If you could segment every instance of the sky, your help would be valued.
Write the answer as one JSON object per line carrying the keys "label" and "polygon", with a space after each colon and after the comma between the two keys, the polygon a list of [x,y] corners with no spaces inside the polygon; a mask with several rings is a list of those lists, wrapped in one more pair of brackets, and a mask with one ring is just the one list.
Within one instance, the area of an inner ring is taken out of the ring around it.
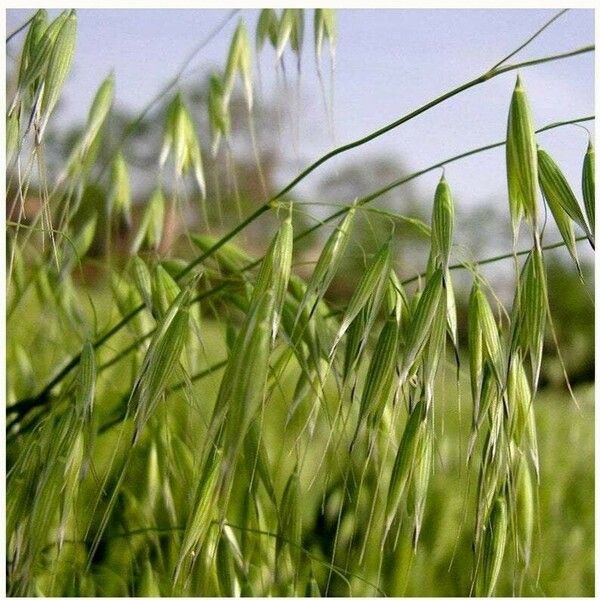
{"label": "sky", "polygon": [[[551,10],[493,9],[405,9],[339,10],[334,93],[335,140],[329,133],[312,52],[312,22],[307,22],[305,55],[301,83],[302,97],[297,150],[292,152],[289,171],[280,175],[281,183],[333,147],[365,135],[485,71],[518,46],[555,13]],[[116,104],[133,111],[140,110],[171,78],[189,53],[227,14],[228,10],[145,10],[78,10],[78,37],[75,63],[65,89],[61,118],[67,122],[83,122],[98,84],[113,68],[116,76]],[[503,139],[516,70],[471,89],[377,139],[323,166],[300,187],[302,194],[315,194],[318,182],[349,160],[360,161],[367,157],[386,156],[399,160],[409,173],[466,150]],[[520,70],[538,127],[560,120],[594,114],[594,53]],[[460,206],[467,207],[506,197],[504,152],[501,148],[448,166],[445,174]],[[511,61],[521,61],[574,49],[594,42],[593,10],[571,10],[549,27]],[[560,164],[575,189],[579,191],[582,161],[587,143],[586,132],[575,127],[565,127],[540,135],[538,140]],[[212,69],[224,66],[231,36],[241,15],[253,33],[259,11],[246,8],[228,22],[224,30],[193,61],[186,83]],[[276,93],[275,56],[267,49],[261,56],[261,69],[266,95]],[[440,172],[419,178],[415,190],[430,205]],[[7,10],[7,31],[12,31],[31,14],[28,10]],[[17,54],[21,37],[8,47],[9,58]]]}

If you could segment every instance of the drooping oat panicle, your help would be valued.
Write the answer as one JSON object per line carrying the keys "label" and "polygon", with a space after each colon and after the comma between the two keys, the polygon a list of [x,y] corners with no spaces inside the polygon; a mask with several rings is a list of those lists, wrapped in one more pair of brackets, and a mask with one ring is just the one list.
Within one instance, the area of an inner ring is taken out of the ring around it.
{"label": "drooping oat panicle", "polygon": [[218,488],[221,459],[221,452],[213,446],[204,464],[193,498],[190,512],[186,524],[180,548],[179,555],[173,578],[177,583],[182,575],[187,577],[188,573],[182,573],[182,567],[195,557],[195,549],[201,547],[210,530],[213,509],[217,500],[216,492]]}
{"label": "drooping oat panicle", "polygon": [[373,415],[373,423],[379,423],[379,417],[391,395],[394,388],[394,378],[398,367],[399,329],[398,322],[393,318],[388,318],[384,325],[380,334],[371,359],[365,381],[361,398],[357,425],[353,440],[357,437],[359,430],[365,419],[369,418]]}
{"label": "drooping oat panicle", "polygon": [[252,110],[253,100],[252,69],[251,56],[251,48],[246,27],[244,21],[241,19],[232,39],[225,69],[224,81],[226,104],[231,96],[236,76],[239,73],[243,79],[246,102],[249,110]]}
{"label": "drooping oat panicle", "polygon": [[159,247],[162,239],[165,216],[165,201],[161,188],[157,187],[148,201],[136,235],[132,243],[131,250],[131,254],[137,254],[140,248],[144,245],[156,251]]}
{"label": "drooping oat panicle", "polygon": [[158,264],[155,267],[152,279],[152,306],[154,310],[159,318],[165,315],[181,291],[180,287],[177,283],[165,269],[162,265]]}
{"label": "drooping oat panicle", "polygon": [[406,309],[407,301],[406,292],[395,271],[391,268],[389,282],[386,290],[385,305],[386,314],[393,314],[399,324]]}
{"label": "drooping oat panicle", "polygon": [[[239,594],[239,583],[235,569],[232,553],[231,553],[228,540],[226,536],[221,536],[217,543],[216,556],[216,581],[220,596],[233,597]],[[217,530],[216,535],[219,535]]]}
{"label": "drooping oat panicle", "polygon": [[[297,330],[291,338],[292,342],[303,337],[305,341],[312,350],[316,349],[318,345],[315,338],[318,334],[319,338],[325,338],[330,331],[331,327],[328,317],[330,310],[326,302],[322,299],[313,304],[312,319],[308,308],[305,304],[301,312],[300,307],[307,293],[308,286],[302,278],[294,274],[290,274],[289,287],[290,296],[292,301],[289,305],[292,317],[292,331],[297,315],[301,316]],[[323,348],[322,357],[326,358],[326,353]]]}
{"label": "drooping oat panicle", "polygon": [[293,251],[293,228],[290,215],[283,222],[262,264],[251,301],[255,301],[263,296],[268,289],[272,289],[274,296],[274,308],[272,320],[272,336],[274,341],[281,319],[281,314],[290,276]]}
{"label": "drooping oat panicle", "polygon": [[302,47],[304,31],[304,13],[303,9],[295,9],[287,8],[282,11],[277,34],[277,42],[276,51],[278,60],[281,60],[286,46],[289,42],[292,50],[296,53],[298,68],[300,67],[300,59]]}
{"label": "drooping oat panicle", "polygon": [[32,18],[24,41],[20,60],[17,87],[23,87],[28,78],[33,79],[30,74],[32,65],[39,60],[39,54],[41,54],[41,43],[44,33],[48,26],[48,17],[46,9],[38,9]]}
{"label": "drooping oat panicle", "polygon": [[261,10],[257,23],[256,34],[256,48],[257,52],[261,51],[267,39],[268,39],[273,48],[276,48],[277,44],[278,20],[277,12],[272,8],[266,8]]}
{"label": "drooping oat panicle", "polygon": [[6,146],[7,162],[10,163],[19,147],[20,141],[21,129],[20,118],[21,120],[20,108],[16,109],[6,116]]}
{"label": "drooping oat panicle", "polygon": [[481,328],[479,322],[479,312],[477,292],[478,286],[477,280],[475,279],[469,298],[467,317],[467,335],[469,356],[471,391],[473,406],[473,424],[477,423],[478,418],[481,386],[483,369],[483,337]]}
{"label": "drooping oat panicle", "polygon": [[314,37],[315,53],[317,64],[320,64],[323,42],[327,41],[332,60],[334,60],[336,39],[336,16],[335,9],[317,8],[314,12]]}
{"label": "drooping oat panicle", "polygon": [[534,230],[537,225],[537,189],[538,175],[537,154],[533,121],[526,94],[520,77],[518,75],[510,106],[508,120],[506,148],[506,161],[509,203],[513,232],[513,236],[516,237],[521,219],[524,214]]}
{"label": "drooping oat panicle", "polygon": [[293,9],[283,9],[279,22],[277,34],[277,42],[276,47],[277,59],[281,60],[286,46],[289,40],[294,23]]}
{"label": "drooping oat panicle", "polygon": [[144,260],[137,255],[132,258],[131,269],[133,280],[140,295],[143,299],[147,309],[152,313],[154,311],[152,291],[152,279],[149,268]]}
{"label": "drooping oat panicle", "polygon": [[49,57],[46,71],[43,78],[43,90],[39,112],[40,116],[39,123],[36,127],[36,143],[40,145],[50,116],[61,94],[64,82],[70,70],[74,54],[77,28],[77,19],[74,10],[71,10],[58,32]]}
{"label": "drooping oat panicle", "polygon": [[473,327],[479,327],[481,331],[483,355],[493,368],[494,373],[498,382],[502,383],[504,375],[504,353],[502,347],[499,330],[490,305],[485,295],[476,281],[473,288]]}
{"label": "drooping oat panicle", "polygon": [[42,74],[50,49],[50,41],[44,38],[44,34],[47,28],[47,12],[43,9],[39,9],[32,18],[22,48],[15,94],[7,113],[6,120],[6,138],[7,160],[10,161],[20,146],[22,133],[21,128],[21,121],[23,114],[27,109],[26,103],[33,101],[40,84],[39,78]]}
{"label": "drooping oat panicle", "polygon": [[[562,238],[578,269],[580,271],[579,263],[577,255],[575,237],[572,220],[564,209],[560,197],[566,190],[560,185],[557,186],[555,181],[549,176],[549,172],[547,168],[546,157],[549,159],[548,155],[538,147],[538,160],[539,166],[540,186],[544,197],[550,209]],[[565,180],[560,182],[568,187],[568,183]]]}
{"label": "drooping oat panicle", "polygon": [[482,557],[477,580],[476,592],[478,596],[492,596],[495,590],[502,563],[504,556],[508,534],[508,522],[506,500],[499,496],[494,503],[494,507],[485,530],[484,539],[482,543]]}
{"label": "drooping oat panicle", "polygon": [[527,445],[532,463],[539,479],[539,462],[535,416],[532,393],[524,367],[523,360],[518,350],[511,359],[507,380],[507,387],[506,392],[508,405],[510,413],[509,433],[512,439],[521,449]]}
{"label": "drooping oat panicle", "polygon": [[136,595],[142,597],[161,597],[161,592],[158,579],[151,562],[147,557],[143,563],[138,586],[136,590]]}
{"label": "drooping oat panicle", "polygon": [[92,452],[95,439],[95,431],[93,418],[94,408],[94,402],[96,391],[97,369],[95,352],[93,346],[90,342],[86,342],[82,349],[79,370],[77,380],[77,411],[78,415],[81,419],[83,451],[84,459],[86,465],[90,465],[92,458]]}
{"label": "drooping oat panicle", "polygon": [[[490,365],[487,361],[484,366],[481,381],[479,395],[474,401],[472,426],[467,451],[468,460],[470,461],[481,431],[486,420],[490,421],[501,396],[501,387]],[[494,422],[493,427],[497,426]]]}
{"label": "drooping oat panicle", "polygon": [[213,156],[217,154],[222,136],[227,140],[230,134],[231,122],[229,112],[226,100],[225,85],[221,77],[216,73],[212,73],[209,79],[208,100],[208,112],[212,141],[212,150]]}
{"label": "drooping oat panicle", "polygon": [[389,279],[392,259],[391,250],[391,245],[388,241],[379,251],[367,268],[360,280],[349,302],[332,347],[331,354],[333,354],[337,345],[345,334],[350,325],[369,300],[370,298],[374,298],[376,312],[383,299]]}
{"label": "drooping oat panicle", "polygon": [[162,395],[178,362],[189,332],[189,318],[188,305],[191,293],[190,288],[186,288],[179,295],[158,324],[145,357],[133,395],[133,404],[135,408],[134,422],[135,428],[133,442],[137,441],[144,426],[154,411],[158,400]]}
{"label": "drooping oat panicle", "polygon": [[[253,261],[253,257],[248,254],[232,242],[228,242],[222,246],[213,254],[213,258],[217,261],[224,274],[232,275],[243,270]],[[205,254],[218,240],[213,236],[205,234],[191,234],[191,238],[194,244]]]}
{"label": "drooping oat panicle", "polygon": [[422,399],[416,404],[408,418],[396,456],[392,471],[387,495],[385,511],[385,526],[384,541],[388,534],[394,519],[399,509],[402,498],[409,482],[413,471],[418,448],[425,433],[426,425],[426,414],[425,403]]}
{"label": "drooping oat panicle", "polygon": [[433,452],[434,441],[431,426],[425,428],[419,447],[416,453],[416,461],[412,480],[414,512],[414,524],[413,547],[416,548],[420,533],[424,515],[428,489],[433,467]]}
{"label": "drooping oat panicle", "polygon": [[355,367],[361,353],[362,348],[364,348],[364,339],[369,336],[366,334],[367,328],[367,323],[370,319],[370,303],[365,306],[351,324],[348,329],[345,339],[345,347],[343,369],[343,380],[345,383],[350,375],[355,375],[356,371]]}
{"label": "drooping oat panicle", "polygon": [[70,10],[64,10],[52,21],[48,24],[46,14],[37,12],[29,30],[31,35],[27,41],[27,56],[22,55],[22,60],[20,65],[18,85],[16,100],[27,91],[29,95],[29,101],[33,100],[41,85],[51,52],[59,32],[69,15]]}
{"label": "drooping oat panicle", "polygon": [[454,204],[449,186],[443,174],[437,187],[435,193],[432,217],[432,226],[431,253],[437,265],[447,269],[452,242],[454,223]]}
{"label": "drooping oat panicle", "polygon": [[274,307],[274,296],[272,290],[267,290],[260,299],[252,302],[244,324],[235,342],[233,350],[224,374],[213,413],[214,426],[220,425],[227,413],[223,445],[227,450],[226,460],[229,465],[235,458],[247,432],[248,426],[262,404],[265,392],[272,335],[272,323]]}
{"label": "drooping oat panicle", "polygon": [[456,301],[454,291],[454,287],[452,282],[450,270],[447,269],[444,276],[446,303],[446,324],[449,336],[455,351],[455,355],[458,357],[459,342],[458,339],[458,323]]}
{"label": "drooping oat panicle", "polygon": [[309,313],[312,313],[317,305],[323,297],[338,269],[348,242],[352,232],[356,210],[353,206],[346,214],[335,230],[329,237],[320,255],[307,286],[306,292],[300,304],[298,314],[298,318],[307,305],[309,308]]}
{"label": "drooping oat panicle", "polygon": [[520,453],[517,453],[516,460],[517,465],[515,470],[516,474],[515,490],[516,514],[517,548],[519,559],[523,562],[526,567],[530,564],[532,547],[535,507],[534,492],[532,479],[528,463],[524,456]]}
{"label": "drooping oat panicle", "polygon": [[218,431],[227,415],[224,425],[223,443],[227,451],[225,461],[229,468],[233,465],[250,424],[262,403],[264,398],[272,341],[276,332],[274,326],[278,323],[290,275],[293,234],[291,220],[287,219],[282,225],[271,245],[267,255],[263,261],[250,301],[245,321],[235,341],[219,390],[213,411],[211,428]]}
{"label": "drooping oat panicle", "polygon": [[[554,207],[560,207],[573,221],[579,225],[586,234],[593,247],[594,241],[593,236],[588,227],[578,202],[566,178],[558,166],[546,151],[539,147],[538,152],[539,174],[541,187],[551,209],[556,216]],[[574,247],[574,237],[568,242]],[[562,236],[563,230],[557,221]],[[571,247],[568,243],[567,245],[571,252]]]}
{"label": "drooping oat panicle", "polygon": [[298,57],[298,61],[300,61],[300,54],[301,54],[304,37],[304,9],[289,9],[294,11],[294,23],[291,31],[290,40],[290,46],[297,55]]}
{"label": "drooping oat panicle", "polygon": [[83,137],[78,145],[81,155],[84,155],[89,149],[99,132],[107,117],[112,105],[114,94],[114,76],[112,72],[101,84],[97,91],[89,111],[86,125]]}
{"label": "drooping oat panicle", "polygon": [[593,237],[595,234],[595,149],[590,139],[584,159],[582,175],[582,185],[584,204],[589,228]]}
{"label": "drooping oat panicle", "polygon": [[131,197],[129,176],[126,163],[123,154],[119,151],[112,162],[111,173],[110,190],[108,200],[107,214],[109,215],[109,221],[112,216],[121,217],[125,223],[129,224],[131,220]]}
{"label": "drooping oat panicle", "polygon": [[159,158],[159,167],[163,168],[170,155],[172,155],[174,168],[176,177],[180,177],[192,171],[203,200],[205,198],[206,190],[202,161],[200,145],[193,120],[190,113],[183,100],[182,95],[177,93],[167,108],[166,122],[164,130],[163,141]]}
{"label": "drooping oat panicle", "polygon": [[9,117],[14,112],[20,113],[24,110],[31,111],[28,118],[27,133],[33,122],[39,129],[41,113],[41,103],[44,90],[45,80],[49,59],[59,32],[70,14],[69,10],[64,10],[46,27],[46,19],[44,14],[38,12],[32,22],[28,35],[27,56],[22,55],[17,90],[8,112]]}
{"label": "drooping oat panicle", "polygon": [[[126,316],[138,307],[144,300],[139,293],[135,284],[125,277],[118,274],[114,271],[111,272],[110,287],[119,314],[122,318]],[[150,319],[144,312],[129,322],[129,326],[136,335],[141,335],[147,320]]]}
{"label": "drooping oat panicle", "polygon": [[444,286],[442,290],[442,295],[439,301],[433,318],[429,328],[429,334],[423,351],[422,368],[422,383],[427,410],[429,409],[433,400],[434,387],[438,368],[441,359],[445,356],[446,344],[447,318],[447,290]]}
{"label": "drooping oat panicle", "polygon": [[406,342],[403,354],[403,359],[400,374],[400,381],[404,382],[409,372],[415,363],[422,351],[430,334],[432,324],[438,308],[438,305],[442,298],[443,288],[443,271],[437,268],[426,283],[408,327],[406,335]]}
{"label": "drooping oat panicle", "polygon": [[522,271],[514,303],[513,312],[515,313],[511,343],[512,348],[520,347],[524,352],[529,352],[532,368],[532,389],[536,390],[540,371],[548,306],[546,275],[541,247],[537,243],[528,256]]}

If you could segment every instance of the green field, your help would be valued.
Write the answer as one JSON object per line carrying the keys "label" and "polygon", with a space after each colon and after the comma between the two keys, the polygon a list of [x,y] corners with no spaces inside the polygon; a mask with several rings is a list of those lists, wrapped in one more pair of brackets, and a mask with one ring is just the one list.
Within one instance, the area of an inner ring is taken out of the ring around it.
{"label": "green field", "polygon": [[[594,430],[593,387],[583,385],[575,390],[579,409],[566,392],[542,390],[535,403],[540,455],[539,518],[535,524],[533,561],[523,579],[515,577],[507,554],[498,589],[498,595],[591,596],[594,592]],[[386,558],[388,574],[397,571],[397,579],[388,575],[385,585],[387,594],[405,593],[417,596],[460,596],[469,587],[473,558],[470,542],[473,534],[475,469],[467,470],[465,455],[471,415],[467,368],[460,372],[460,396],[457,392],[454,367],[449,360],[438,383],[434,472],[427,502],[421,536],[407,582],[401,575],[412,553],[398,545],[398,554]],[[155,545],[168,555],[170,536],[174,542],[180,532],[125,534],[125,529],[168,528],[173,526],[159,502],[148,507],[148,496],[162,494],[148,486],[148,445],[142,441],[127,472],[116,515],[111,518],[99,556],[93,562],[90,578],[98,595],[132,593],[130,578],[143,567],[144,559]],[[302,546],[312,558],[308,559],[321,592],[329,585],[330,595],[371,595],[376,593],[370,583],[377,584],[379,549],[372,545],[366,550],[359,577],[330,575],[328,568],[339,510],[339,495],[334,494],[348,457],[343,448],[328,451],[320,470],[319,464],[329,431],[326,419],[318,418],[313,443],[308,447],[301,476],[306,484],[315,479],[309,495],[302,498],[303,516]],[[173,491],[178,515],[184,515],[190,476],[193,481],[204,436],[222,373],[218,371],[183,390],[169,395],[149,424],[151,430],[167,425],[171,436],[176,432],[188,463],[175,478],[182,485]],[[286,419],[298,372],[293,364],[285,371],[284,382],[270,397],[262,418],[265,444],[275,474],[274,483],[279,498],[294,464],[294,442],[310,411],[302,405],[286,429]],[[31,355],[32,370],[42,382],[49,376],[48,366],[77,347],[77,339],[65,338],[66,324],[46,323],[46,312],[54,309],[37,303],[33,291],[11,317],[28,325],[14,331],[15,338],[44,340],[44,351]],[[129,356],[102,372],[99,382],[98,424],[101,428],[118,416],[130,373],[139,358]],[[57,590],[85,584],[70,574],[71,566],[86,559],[82,544],[67,544],[56,562],[50,545],[38,574],[39,591],[49,595]],[[199,343],[192,343],[184,361],[190,374],[200,372],[225,356],[224,321],[202,318]],[[340,523],[339,551],[334,564],[353,573],[367,524],[354,522],[352,512],[346,510]],[[96,478],[103,478],[122,429],[119,424],[100,434],[94,459]],[[105,291],[92,290],[91,297],[99,325],[106,328],[111,317]],[[97,487],[89,477],[82,488],[75,514],[86,515],[85,507],[97,501]],[[27,381],[16,371],[17,361],[9,361],[9,387],[21,396],[29,392]],[[250,534],[245,543],[275,543],[263,534]],[[171,574],[167,569],[159,583],[165,595],[170,591]],[[79,293],[80,306],[90,319],[93,313],[85,294]],[[120,349],[135,338],[127,331],[113,345]],[[98,355],[100,364],[111,358],[115,352],[107,347]],[[245,490],[241,489],[234,504],[238,511],[245,503]],[[70,522],[68,529],[74,535],[82,532],[82,523]],[[118,456],[112,466],[116,474],[122,458]],[[330,394],[332,408],[336,402],[335,394]],[[126,515],[122,526],[117,515]],[[83,594],[84,587],[71,590]],[[39,382],[29,381],[32,390]]]}

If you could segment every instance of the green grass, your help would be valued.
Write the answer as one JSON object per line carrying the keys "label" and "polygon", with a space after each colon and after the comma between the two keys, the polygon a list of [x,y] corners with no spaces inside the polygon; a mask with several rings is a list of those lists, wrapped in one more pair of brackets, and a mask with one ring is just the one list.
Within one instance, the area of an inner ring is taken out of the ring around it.
{"label": "green grass", "polygon": [[[497,594],[591,596],[594,590],[594,456],[593,387],[589,386],[575,389],[580,408],[576,407],[566,392],[542,391],[535,400],[541,468],[541,485],[539,489],[539,515],[534,536],[534,559],[520,587],[509,566],[503,570]],[[461,375],[460,399],[456,393],[454,368],[449,365],[444,369],[444,382],[438,381],[435,465],[428,497],[421,536],[406,588],[406,595],[431,596],[459,596],[469,589],[473,559],[472,548],[475,473],[472,469],[468,491],[465,452],[468,439],[471,408],[467,373]],[[143,443],[133,458],[116,514],[110,521],[100,553],[91,571],[99,593],[130,594],[130,580],[147,549],[160,541],[155,533],[119,537],[127,530],[148,527],[151,521],[157,527],[171,527],[156,511],[149,520],[143,492],[147,484],[147,444]],[[294,464],[294,442],[309,409],[303,405],[286,431],[286,417],[299,369],[292,364],[269,402],[262,421],[264,438],[273,466],[275,489],[280,496]],[[194,384],[193,390],[171,394],[150,427],[155,428],[166,418],[170,431],[177,431],[187,446],[189,461],[196,460],[204,426],[210,415],[222,374],[221,370]],[[302,502],[304,530],[302,546],[313,555],[326,562],[336,524],[335,495],[326,494],[326,516],[320,515],[324,495],[343,471],[337,463],[340,454],[330,453],[322,470],[331,478],[320,477]],[[133,355],[102,373],[98,383],[98,422],[109,421],[123,395],[128,392],[127,375],[136,363]],[[202,321],[203,349],[197,350],[203,358],[193,366],[199,371],[226,355],[223,323],[208,318]],[[97,477],[103,478],[119,437],[120,426],[102,434],[93,458]],[[31,298],[18,310],[35,317],[13,335],[23,344],[34,337],[47,318],[43,308]],[[329,434],[325,421],[321,421],[305,460],[305,473],[312,473],[321,460],[321,450]],[[368,595],[376,592],[355,577],[350,590],[341,577],[332,577],[330,593]],[[67,545],[57,565],[66,582],[71,581],[68,564],[85,559],[78,544]],[[34,370],[44,382],[55,358],[50,351],[32,355]],[[91,293],[97,314],[106,318],[111,296],[103,286]],[[38,572],[40,591],[52,594],[52,552],[47,553],[47,565]],[[97,489],[93,481],[87,480],[78,501],[80,513],[96,499]],[[368,581],[377,581],[376,551],[359,573]],[[321,590],[327,585],[328,571],[315,561],[315,575]],[[186,486],[182,484],[175,492],[181,516],[185,514]],[[54,342],[65,348],[61,330],[56,328]],[[114,342],[117,348],[130,341],[126,333]],[[364,533],[364,523],[357,526],[357,541]],[[102,352],[102,362],[112,355],[109,347]],[[48,348],[53,348],[53,336],[46,332]],[[342,552],[336,563],[342,568],[346,557]],[[348,535],[351,515],[345,526]],[[178,531],[163,536],[175,537]],[[242,489],[238,501],[245,497]]]}

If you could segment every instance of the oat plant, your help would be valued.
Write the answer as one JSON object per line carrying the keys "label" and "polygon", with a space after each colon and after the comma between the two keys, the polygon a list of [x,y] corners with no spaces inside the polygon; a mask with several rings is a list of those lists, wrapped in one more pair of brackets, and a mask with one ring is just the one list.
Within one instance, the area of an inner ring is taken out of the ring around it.
{"label": "oat plant", "polygon": [[[536,429],[540,372],[551,324],[546,267],[546,252],[563,247],[583,279],[577,250],[582,242],[594,247],[594,149],[591,141],[582,163],[581,182],[571,182],[543,146],[542,132],[594,119],[590,116],[539,126],[524,87],[528,68],[593,51],[592,45],[516,63],[514,51],[492,68],[363,137],[327,152],[250,212],[239,203],[236,227],[220,231],[205,171],[208,157],[232,157],[231,100],[237,92],[244,97],[255,151],[254,119],[262,92],[254,80],[267,45],[275,55],[271,65],[300,83],[301,59],[311,35],[327,112],[334,111],[321,74],[326,46],[333,74],[337,32],[335,10],[263,9],[251,35],[247,14],[229,13],[238,19],[221,72],[211,74],[205,105],[209,136],[200,135],[184,88],[177,85],[188,64],[146,110],[162,107],[164,119],[153,188],[139,219],[132,219],[131,159],[125,142],[145,114],[110,141],[110,157],[99,151],[109,130],[115,86],[128,85],[109,74],[99,87],[83,129],[55,178],[47,164],[48,132],[76,51],[76,11],[66,10],[52,20],[40,9],[28,21],[7,109],[7,246],[6,541],[8,594],[62,596],[231,596],[404,595],[421,558],[434,578],[439,565],[422,549],[423,539],[443,534],[428,524],[436,510],[431,489],[447,468],[456,468],[463,484],[461,517],[445,524],[463,563],[460,595],[522,594],[539,591],[540,539],[547,522],[540,518],[539,488],[545,483]],[[328,160],[370,142],[464,91],[506,74],[517,76],[513,94],[498,122],[506,123],[507,138],[448,158],[331,209],[311,227],[301,223],[308,206],[291,196],[295,187]],[[453,163],[504,145],[506,152],[506,215],[515,239],[504,255],[462,261],[454,243]],[[332,301],[329,293],[349,253],[357,253],[356,232],[365,216],[386,232],[376,252],[367,256],[357,284],[344,306]],[[440,171],[439,183],[430,193],[428,222],[370,205],[377,199],[428,172]],[[427,243],[430,252],[419,276],[400,280],[394,262],[398,225],[414,228]],[[516,284],[513,301],[504,306],[485,277],[482,265],[512,259]],[[443,425],[448,403],[463,411],[464,442],[459,464],[444,466],[448,437]],[[268,212],[267,251],[260,257],[244,248],[244,231]],[[472,278],[465,323],[466,340],[461,339],[454,278],[459,270]],[[167,220],[192,213],[197,224],[185,226],[180,244],[164,247]],[[299,241],[312,238],[320,249],[310,272],[300,270]],[[103,210],[86,208],[92,183],[103,191]],[[31,215],[27,201],[35,189],[40,205]],[[128,227],[129,243],[119,248],[116,241]],[[548,26],[547,22],[516,50],[524,47]],[[94,272],[101,284],[86,283]]]}

